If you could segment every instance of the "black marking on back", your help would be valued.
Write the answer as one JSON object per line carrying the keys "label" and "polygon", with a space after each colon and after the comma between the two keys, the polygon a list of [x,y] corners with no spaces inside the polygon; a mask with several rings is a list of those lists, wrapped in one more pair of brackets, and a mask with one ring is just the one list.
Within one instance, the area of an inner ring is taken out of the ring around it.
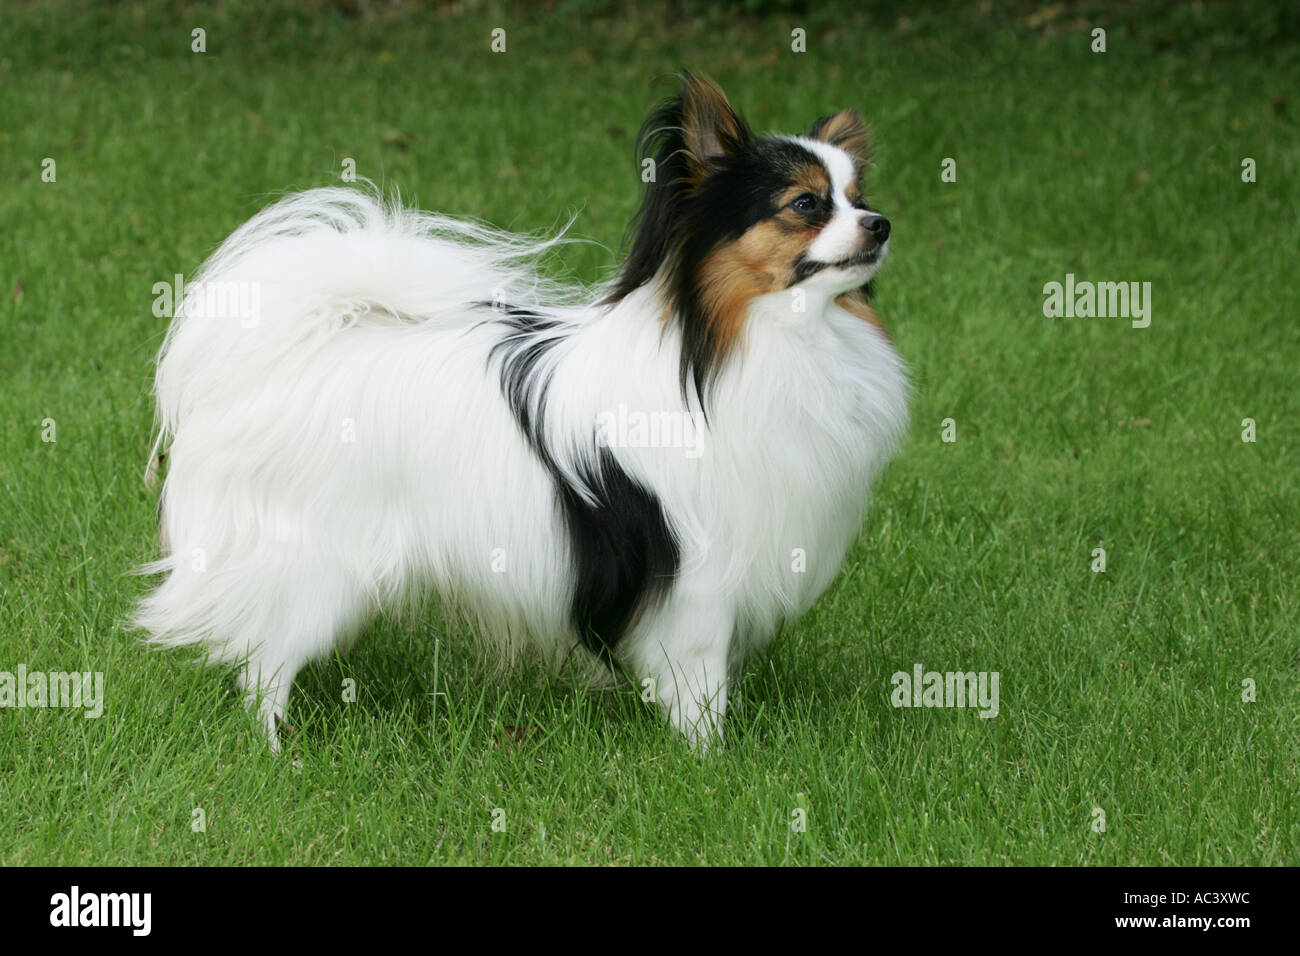
{"label": "black marking on back", "polygon": [[531,310],[515,307],[504,307],[501,311],[500,321],[508,330],[489,352],[489,363],[500,356],[502,385],[505,397],[526,438],[553,475],[555,466],[540,430],[544,421],[549,380],[540,367],[546,355],[568,335],[568,328],[557,319]]}
{"label": "black marking on back", "polygon": [[489,352],[489,362],[500,357],[502,391],[527,441],[552,478],[571,545],[576,583],[570,610],[571,621],[584,645],[610,665],[615,647],[645,607],[665,596],[679,568],[680,551],[657,496],[621,468],[609,448],[598,446],[593,430],[591,462],[578,466],[580,485],[571,482],[559,467],[545,437],[545,415],[550,379],[541,366],[548,353],[568,336],[569,328],[556,318],[521,308],[504,308],[500,320],[508,330]]}

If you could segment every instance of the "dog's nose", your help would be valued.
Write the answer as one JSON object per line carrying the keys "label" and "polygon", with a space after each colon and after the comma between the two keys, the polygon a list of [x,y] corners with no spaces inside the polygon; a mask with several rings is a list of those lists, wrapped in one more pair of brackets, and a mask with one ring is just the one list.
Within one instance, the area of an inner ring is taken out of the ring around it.
{"label": "dog's nose", "polygon": [[878,244],[882,244],[889,238],[891,227],[889,220],[882,216],[876,215],[863,220],[863,226]]}

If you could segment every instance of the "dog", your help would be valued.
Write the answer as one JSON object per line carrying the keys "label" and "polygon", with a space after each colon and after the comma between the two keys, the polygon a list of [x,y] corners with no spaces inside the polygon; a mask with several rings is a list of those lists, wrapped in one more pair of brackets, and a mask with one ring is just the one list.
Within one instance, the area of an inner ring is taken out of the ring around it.
{"label": "dog", "polygon": [[577,660],[589,678],[622,675],[640,683],[671,725],[699,750],[721,741],[728,694],[746,661],[827,590],[862,523],[873,479],[896,452],[907,425],[908,371],[868,302],[869,283],[889,251],[890,222],[868,206],[860,187],[868,156],[867,130],[853,109],[826,116],[802,136],[757,136],[709,78],[685,73],[679,91],[648,116],[637,141],[645,190],[622,268],[594,289],[566,287],[547,279],[539,263],[562,239],[513,236],[475,223],[419,212],[355,186],[317,189],[283,198],[231,234],[190,283],[161,346],[155,381],[159,427],[152,463],[168,459],[159,505],[163,557],[143,570],[165,576],[138,606],[134,621],[156,645],[200,645],[212,663],[238,665],[240,688],[275,749],[294,677],[305,664],[356,638],[378,612],[430,594],[470,623],[488,651],[506,661],[531,650],[554,665]]}

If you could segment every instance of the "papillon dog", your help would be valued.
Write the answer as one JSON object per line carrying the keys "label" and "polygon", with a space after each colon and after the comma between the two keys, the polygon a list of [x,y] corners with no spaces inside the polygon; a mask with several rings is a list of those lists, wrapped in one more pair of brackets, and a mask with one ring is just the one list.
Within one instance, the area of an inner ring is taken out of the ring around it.
{"label": "papillon dog", "polygon": [[264,725],[273,750],[297,672],[361,632],[380,610],[436,595],[446,621],[462,621],[505,661],[529,649],[554,664],[576,661],[591,679],[629,678],[695,748],[720,741],[728,696],[744,662],[827,590],[862,523],[871,482],[899,445],[907,420],[907,371],[867,301],[868,285],[889,249],[890,222],[867,205],[860,182],[868,157],[867,130],[852,109],[821,119],[805,136],[756,136],[712,81],[687,73],[678,93],[649,116],[637,140],[645,198],[629,230],[630,254],[612,279],[593,289],[569,289],[545,277],[543,257],[561,240],[522,238],[462,220],[426,214],[353,187],[307,190],[266,208],[229,237],[188,285],[160,350],[156,375],[159,432],[148,472],[167,464],[159,505],[163,557],[144,570],[166,576],[139,606],[135,620],[158,645],[201,645],[209,661],[240,666],[239,687]]}

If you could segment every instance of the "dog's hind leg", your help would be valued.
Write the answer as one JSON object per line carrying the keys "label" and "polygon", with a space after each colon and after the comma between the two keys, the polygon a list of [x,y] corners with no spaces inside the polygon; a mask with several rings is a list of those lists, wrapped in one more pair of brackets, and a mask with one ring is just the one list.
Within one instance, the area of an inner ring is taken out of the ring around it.
{"label": "dog's hind leg", "polygon": [[239,688],[244,695],[246,709],[255,710],[266,734],[271,751],[276,754],[280,751],[279,728],[283,722],[294,679],[301,665],[285,661],[276,662],[266,659],[270,655],[252,654],[246,661],[238,679]]}
{"label": "dog's hind leg", "polygon": [[262,640],[248,640],[238,683],[250,711],[255,709],[273,752],[280,751],[280,732],[295,677],[308,662],[325,657],[338,644],[352,636],[365,619],[369,603],[355,581],[340,569],[323,567],[307,568],[291,560],[285,563],[293,568],[290,573],[268,574],[257,586],[252,601],[255,613],[249,616]]}

